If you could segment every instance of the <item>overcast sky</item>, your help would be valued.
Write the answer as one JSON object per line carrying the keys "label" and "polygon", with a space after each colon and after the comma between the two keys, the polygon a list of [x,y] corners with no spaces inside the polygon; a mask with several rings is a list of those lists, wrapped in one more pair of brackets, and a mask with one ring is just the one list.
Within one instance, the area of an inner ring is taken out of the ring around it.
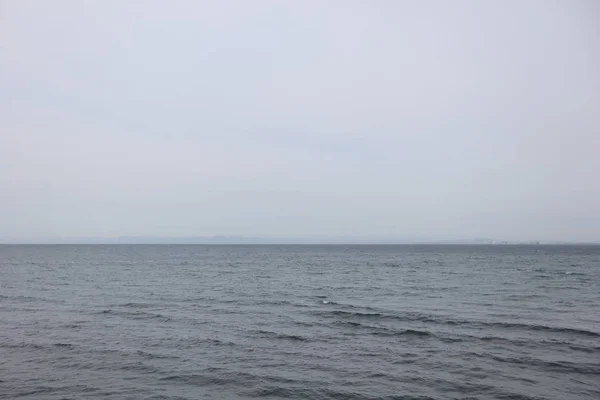
{"label": "overcast sky", "polygon": [[488,237],[517,240],[600,241],[600,2],[595,0],[409,1],[165,1],[50,1],[6,0],[0,2],[0,237],[22,239],[94,236],[149,235],[163,236],[236,235],[280,237],[345,237],[423,239]]}

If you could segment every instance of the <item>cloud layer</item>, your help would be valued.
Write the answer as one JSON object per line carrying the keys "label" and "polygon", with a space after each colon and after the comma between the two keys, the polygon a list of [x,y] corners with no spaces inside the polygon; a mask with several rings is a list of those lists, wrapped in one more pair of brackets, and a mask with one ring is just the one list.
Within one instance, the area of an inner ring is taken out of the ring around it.
{"label": "cloud layer", "polygon": [[330,2],[228,1],[211,3],[191,1],[56,1],[51,4],[26,0],[2,3],[0,11],[0,236],[17,238],[140,235],[148,236],[239,235],[279,237],[343,236],[405,238],[464,238],[484,236],[518,240],[600,240],[600,231],[600,61],[600,7],[595,1],[424,1]]}

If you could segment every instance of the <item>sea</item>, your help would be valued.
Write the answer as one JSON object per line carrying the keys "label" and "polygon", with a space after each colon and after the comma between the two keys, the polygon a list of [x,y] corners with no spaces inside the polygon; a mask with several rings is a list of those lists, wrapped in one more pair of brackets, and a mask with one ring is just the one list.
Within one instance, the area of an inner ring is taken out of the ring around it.
{"label": "sea", "polygon": [[0,399],[351,399],[492,399],[515,400],[544,399],[567,400],[600,399],[600,246],[501,245],[1,245],[0,250]]}

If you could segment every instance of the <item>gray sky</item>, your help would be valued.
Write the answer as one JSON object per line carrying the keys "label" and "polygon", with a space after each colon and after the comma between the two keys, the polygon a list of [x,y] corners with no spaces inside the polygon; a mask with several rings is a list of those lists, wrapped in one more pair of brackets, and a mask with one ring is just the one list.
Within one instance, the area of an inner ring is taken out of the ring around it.
{"label": "gray sky", "polygon": [[123,235],[189,236],[198,235],[242,235],[280,237],[347,237],[417,239],[489,237],[515,239],[600,241],[600,60],[600,2],[594,0],[410,1],[81,1],[52,1],[4,0],[0,4],[0,238],[113,237]]}

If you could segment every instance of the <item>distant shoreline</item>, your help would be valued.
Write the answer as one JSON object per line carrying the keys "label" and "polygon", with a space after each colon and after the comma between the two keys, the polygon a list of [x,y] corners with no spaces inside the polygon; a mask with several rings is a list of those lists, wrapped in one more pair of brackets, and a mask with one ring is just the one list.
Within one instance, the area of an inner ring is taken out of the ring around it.
{"label": "distant shoreline", "polygon": [[79,245],[84,246],[124,246],[128,245],[147,246],[488,246],[492,247],[511,246],[600,246],[600,242],[513,242],[491,243],[445,242],[174,242],[119,242],[115,241],[97,242],[35,242],[0,242],[0,246],[29,246],[33,245],[48,246],[57,246],[61,245],[68,246],[74,246]]}

